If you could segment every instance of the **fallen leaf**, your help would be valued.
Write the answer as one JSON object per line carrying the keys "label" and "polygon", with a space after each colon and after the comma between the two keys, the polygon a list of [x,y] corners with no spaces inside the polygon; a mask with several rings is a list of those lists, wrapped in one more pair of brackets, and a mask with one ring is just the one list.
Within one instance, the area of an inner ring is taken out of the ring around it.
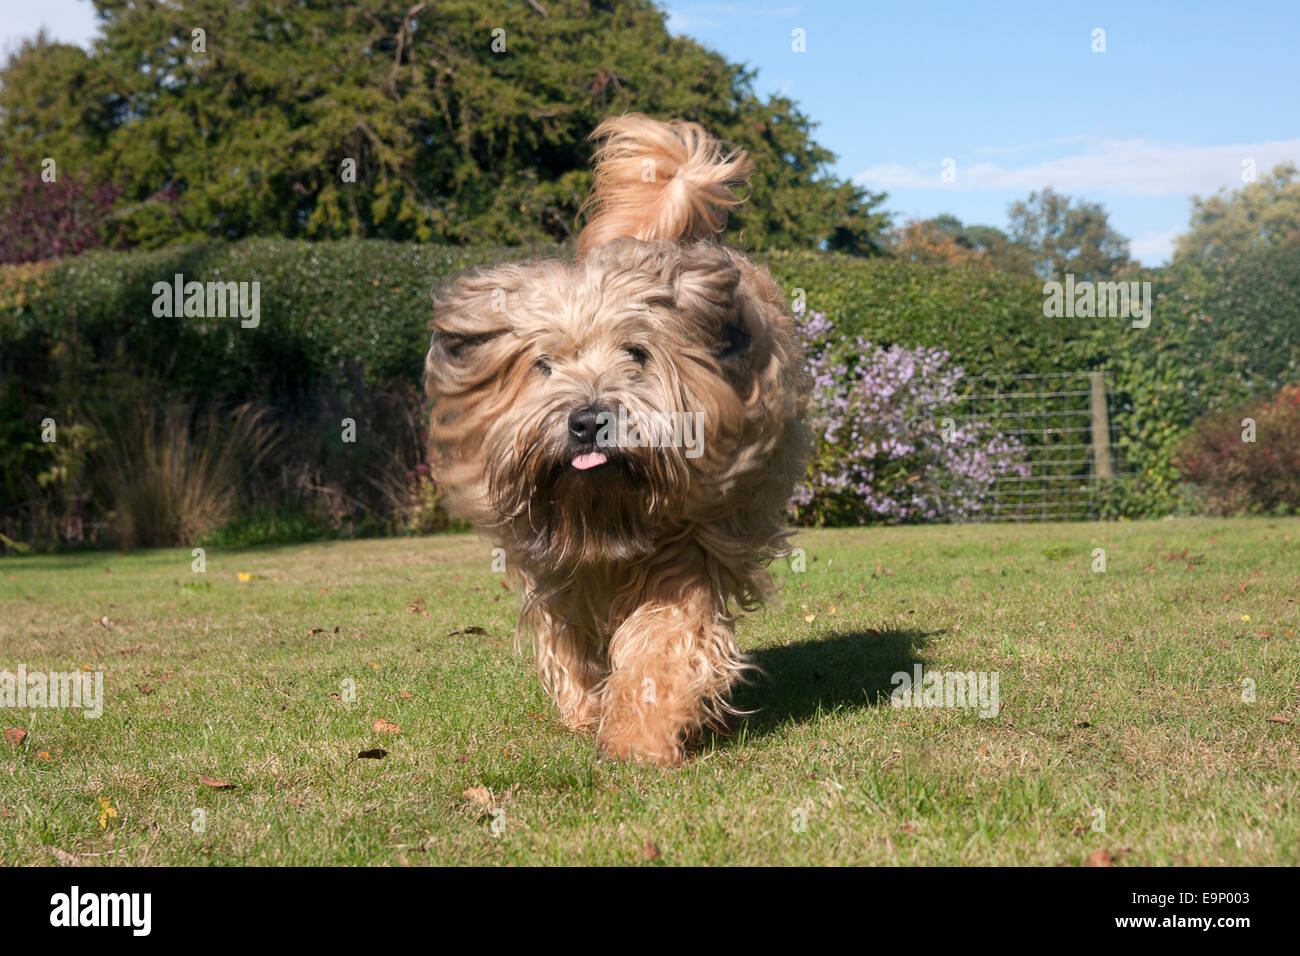
{"label": "fallen leaf", "polygon": [[1095,850],[1087,859],[1084,865],[1091,867],[1108,867],[1114,865],[1112,857],[1108,850],[1104,849]]}
{"label": "fallen leaf", "polygon": [[1282,724],[1288,724],[1292,723],[1292,718],[1281,714],[1276,714],[1267,718],[1267,721]]}
{"label": "fallen leaf", "polygon": [[383,718],[378,718],[373,726],[372,730],[377,733],[382,733],[392,735],[398,735],[401,731],[399,725],[388,721]]}
{"label": "fallen leaf", "polygon": [[413,697],[412,693],[405,691],[401,691],[398,695],[399,698],[404,699],[408,699]]}
{"label": "fallen leaf", "polygon": [[155,691],[150,684],[146,682],[147,683],[134,685],[144,695],[150,695]]}
{"label": "fallen leaf", "polygon": [[472,787],[467,789],[461,794],[473,803],[482,806],[490,806],[492,802],[491,792],[487,788],[481,787]]}
{"label": "fallen leaf", "polygon": [[199,780],[202,785],[216,789],[234,789],[238,785],[222,781],[205,774],[199,774]]}
{"label": "fallen leaf", "polygon": [[660,849],[654,841],[644,841],[641,851],[643,859],[651,861],[659,859],[661,855]]}
{"label": "fallen leaf", "polygon": [[118,813],[116,809],[112,807],[110,799],[105,797],[99,797],[98,801],[101,807],[101,812],[98,819],[101,829],[106,829],[108,825],[108,820],[118,818]]}
{"label": "fallen leaf", "polygon": [[29,731],[19,728],[9,728],[4,733],[4,737],[5,741],[13,746],[18,746],[27,735]]}
{"label": "fallen leaf", "polygon": [[323,629],[318,627],[312,627],[309,631],[309,636],[321,633],[325,633]]}

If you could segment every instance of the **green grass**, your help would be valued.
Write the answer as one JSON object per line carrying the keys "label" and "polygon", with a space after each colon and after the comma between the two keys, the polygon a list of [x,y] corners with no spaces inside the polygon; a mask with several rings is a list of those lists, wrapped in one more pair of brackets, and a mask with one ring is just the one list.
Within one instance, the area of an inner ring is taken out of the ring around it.
{"label": "green grass", "polygon": [[[0,559],[0,669],[103,671],[105,712],[96,720],[69,709],[0,710],[0,725],[30,731],[17,746],[0,742],[0,860],[7,864],[489,864],[496,863],[757,864],[1079,864],[1103,848],[1124,864],[1295,864],[1299,859],[1300,518],[1089,525],[977,526],[803,532],[807,572],[778,568],[783,588],[773,606],[740,622],[741,643],[768,672],[739,697],[760,712],[674,770],[598,761],[591,739],[566,733],[511,638],[517,599],[503,588],[487,544],[467,535],[208,551],[206,574],[193,574],[188,549]],[[927,669],[998,672],[1001,710],[993,719],[964,708],[900,709],[889,706],[890,676],[921,661]],[[202,785],[200,773],[237,785],[231,790]],[[1106,572],[1091,570],[1096,547],[1106,549]],[[373,731],[380,718],[400,725],[396,736]],[[1243,679],[1254,681],[1256,700],[1243,701]],[[356,702],[343,701],[347,679],[356,682]],[[101,827],[102,798],[117,812]],[[356,759],[380,747],[383,759]]]}

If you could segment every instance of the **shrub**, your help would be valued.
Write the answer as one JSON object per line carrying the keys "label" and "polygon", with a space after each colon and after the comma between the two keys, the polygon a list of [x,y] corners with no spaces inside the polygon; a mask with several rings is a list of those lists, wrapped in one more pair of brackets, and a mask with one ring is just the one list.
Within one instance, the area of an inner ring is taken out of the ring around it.
{"label": "shrub", "polygon": [[200,423],[189,408],[173,405],[161,410],[147,408],[127,415],[103,429],[107,440],[97,456],[101,477],[112,505],[111,518],[119,541],[126,546],[161,546],[193,544],[203,535],[221,526],[235,514],[241,477],[247,469],[255,467],[273,442],[263,412],[247,405],[237,408],[225,423],[212,408]]}
{"label": "shrub", "polygon": [[1283,385],[1300,380],[1300,237],[1274,245],[1251,250],[1226,263],[1210,266],[1189,262],[1144,273],[1140,278],[1151,281],[1156,300],[1150,328],[1138,330],[1099,323],[1092,328],[1088,350],[1096,367],[1107,369],[1112,387],[1112,422],[1116,437],[1116,450],[1132,473],[1122,513],[1132,517],[1169,514],[1192,506],[1184,500],[1185,485],[1174,458],[1197,419],[1277,392]]}
{"label": "shrub", "polygon": [[[404,528],[410,492],[404,476],[422,461],[420,382],[431,314],[430,291],[471,264],[566,253],[563,248],[448,247],[370,240],[313,243],[261,239],[132,252],[98,251],[38,266],[0,266],[0,530],[13,540],[62,539],[72,517],[84,517],[90,538],[109,503],[91,494],[84,465],[87,450],[104,439],[93,428],[115,403],[165,401],[205,408],[256,401],[267,408],[283,440],[263,464],[243,508],[306,514],[344,535]],[[997,270],[794,251],[759,254],[792,300],[825,315],[848,346],[859,338],[879,349],[940,350],[966,375],[951,384],[958,393],[969,392],[978,377],[1102,369],[1108,372],[1115,451],[1132,477],[1117,479],[1107,493],[1109,515],[1165,515],[1186,506],[1173,454],[1196,418],[1300,379],[1300,241],[1245,254],[1212,273],[1190,265],[1148,272],[1157,300],[1151,327],[1133,330],[1128,320],[1045,319],[1041,283]],[[154,286],[180,272],[189,280],[259,282],[262,319],[257,329],[241,329],[238,319],[154,316]],[[49,416],[59,424],[59,443],[41,442],[41,422]],[[343,444],[339,437],[341,418],[356,420],[356,442]]]}
{"label": "shrub", "polygon": [[310,514],[287,508],[274,509],[256,508],[235,516],[225,524],[200,536],[196,543],[207,548],[236,548],[266,545],[285,544],[325,539],[332,535],[332,530],[328,523]]}
{"label": "shrub", "polygon": [[838,333],[851,337],[862,336],[879,346],[942,349],[970,376],[1080,370],[1090,367],[1093,346],[1084,323],[1045,318],[1043,312],[1042,282],[986,268],[919,264],[892,259],[861,260],[846,256],[792,250],[759,256],[793,301],[797,290],[802,290],[807,310],[826,314]]}
{"label": "shrub", "polygon": [[[821,313],[812,313],[798,326],[808,355],[813,388],[809,422],[815,441],[807,482],[792,496],[797,518],[805,523],[840,524],[878,522],[889,523],[971,519],[984,512],[994,485],[1004,475],[1029,473],[1020,460],[1020,446],[979,421],[956,422],[953,407],[963,370],[949,365],[949,353],[936,349],[907,349],[900,346],[874,347],[861,337],[829,339],[833,326]],[[947,415],[954,415],[948,428],[941,423]]]}
{"label": "shrub", "polygon": [[1283,387],[1272,402],[1244,405],[1229,413],[1219,413],[1199,421],[1175,459],[1185,479],[1193,484],[1203,497],[1204,511],[1218,515],[1245,513],[1287,513],[1300,511],[1300,385]]}
{"label": "shrub", "polygon": [[[118,404],[155,400],[188,404],[200,410],[257,400],[284,440],[263,463],[244,507],[303,512],[343,535],[385,530],[390,522],[387,497],[376,481],[385,471],[400,475],[423,459],[416,424],[423,417],[419,389],[433,286],[472,263],[501,257],[495,248],[465,250],[387,242],[310,243],[254,240],[230,245],[216,243],[143,252],[96,252],[51,264],[28,276],[31,266],[0,267],[0,509],[0,527],[13,539],[61,541],[67,500],[90,501],[85,474],[65,464],[70,446],[40,441],[41,421],[55,418],[61,438],[70,427],[90,429],[111,418]],[[155,317],[153,284],[179,273],[189,280],[259,282],[262,319],[257,329],[242,329],[237,318]],[[68,478],[58,486],[38,485],[36,477],[59,467]],[[91,529],[110,504],[102,494],[86,516]],[[348,417],[356,422],[356,441],[340,441],[341,422]]]}
{"label": "shrub", "polygon": [[406,473],[404,484],[395,490],[395,500],[393,530],[401,534],[428,534],[447,530],[455,525],[449,518],[443,507],[443,492],[432,476],[430,466],[422,462]]}
{"label": "shrub", "polygon": [[114,233],[113,219],[109,215],[124,190],[106,181],[89,188],[79,179],[60,178],[46,183],[40,172],[29,169],[15,157],[13,174],[19,181],[7,195],[0,213],[6,227],[0,233],[0,263],[23,263],[74,255],[94,247],[120,242],[120,226]]}

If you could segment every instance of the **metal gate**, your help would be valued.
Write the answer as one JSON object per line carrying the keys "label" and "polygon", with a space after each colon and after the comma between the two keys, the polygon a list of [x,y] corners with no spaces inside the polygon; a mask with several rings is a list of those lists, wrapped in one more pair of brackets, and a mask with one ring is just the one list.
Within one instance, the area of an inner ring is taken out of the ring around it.
{"label": "metal gate", "polygon": [[958,386],[966,389],[953,411],[958,422],[979,422],[1018,442],[1030,474],[1002,476],[995,483],[981,520],[1029,521],[1076,520],[1098,517],[1102,480],[1124,476],[1112,454],[1113,444],[1104,371],[966,377]]}

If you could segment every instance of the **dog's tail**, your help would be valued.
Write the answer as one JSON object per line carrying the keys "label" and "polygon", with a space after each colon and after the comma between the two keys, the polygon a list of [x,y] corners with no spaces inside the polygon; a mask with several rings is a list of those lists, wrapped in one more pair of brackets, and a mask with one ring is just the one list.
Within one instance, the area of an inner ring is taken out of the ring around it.
{"label": "dog's tail", "polygon": [[641,114],[629,114],[601,121],[590,137],[600,143],[595,154],[595,187],[585,206],[590,216],[576,243],[579,259],[595,247],[623,235],[639,239],[664,239],[682,242],[714,237],[724,230],[728,211],[744,201],[734,197],[731,187],[746,184],[753,166],[743,149],[724,154],[722,145],[699,124],[676,120],[666,124]]}

